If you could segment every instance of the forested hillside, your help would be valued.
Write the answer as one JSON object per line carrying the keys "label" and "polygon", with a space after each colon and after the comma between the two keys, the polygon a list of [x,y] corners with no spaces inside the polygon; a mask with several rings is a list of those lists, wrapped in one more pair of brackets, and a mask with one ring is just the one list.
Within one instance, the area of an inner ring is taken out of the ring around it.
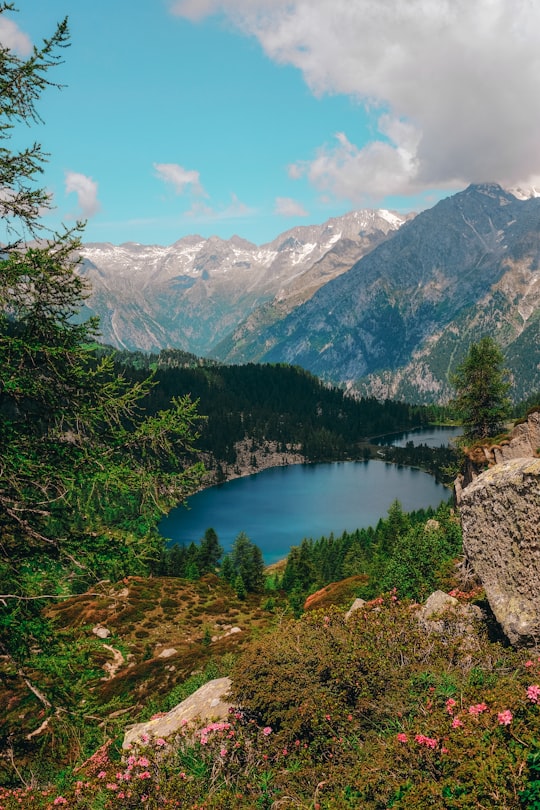
{"label": "forested hillside", "polygon": [[156,385],[143,401],[150,414],[164,407],[171,397],[187,394],[198,403],[198,411],[208,419],[202,427],[199,448],[212,454],[218,461],[235,462],[235,443],[246,438],[252,440],[254,449],[264,441],[274,441],[282,445],[295,445],[309,461],[369,457],[368,439],[385,434],[406,430],[448,417],[448,409],[437,406],[412,406],[406,403],[365,398],[356,399],[340,389],[326,385],[310,373],[300,368],[279,364],[222,365],[173,350],[166,350],[157,355],[121,352],[115,355],[116,368],[134,381],[142,379],[153,369]]}

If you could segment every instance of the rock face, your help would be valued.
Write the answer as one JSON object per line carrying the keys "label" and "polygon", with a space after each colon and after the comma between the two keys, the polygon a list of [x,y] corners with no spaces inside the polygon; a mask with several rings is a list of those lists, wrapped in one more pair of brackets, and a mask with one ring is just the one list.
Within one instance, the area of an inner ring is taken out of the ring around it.
{"label": "rock face", "polygon": [[218,720],[228,718],[230,703],[226,702],[225,698],[231,687],[231,680],[227,677],[222,678],[215,679],[205,684],[189,697],[166,714],[152,719],[147,722],[136,724],[126,731],[123,743],[123,749],[143,739],[143,734],[156,738],[166,738],[173,734],[188,722],[198,719],[204,724],[207,720]]}
{"label": "rock face", "polygon": [[520,458],[535,458],[540,457],[540,408],[529,413],[526,420],[515,426],[510,435],[506,440],[497,445],[475,447],[474,449],[468,451],[464,473],[456,480],[455,485],[456,501],[460,504],[462,491],[487,468],[510,460]]}
{"label": "rock face", "polygon": [[540,637],[540,458],[512,458],[494,465],[476,477],[460,494],[460,503],[464,550],[485,589],[487,598],[496,618],[510,642],[515,645],[526,645],[536,642]]}

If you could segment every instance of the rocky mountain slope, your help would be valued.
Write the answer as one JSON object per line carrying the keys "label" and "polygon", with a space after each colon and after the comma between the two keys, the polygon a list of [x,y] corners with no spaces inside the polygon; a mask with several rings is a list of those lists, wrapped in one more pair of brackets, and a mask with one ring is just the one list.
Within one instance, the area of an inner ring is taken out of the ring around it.
{"label": "rocky mountain slope", "polygon": [[414,402],[445,398],[449,394],[448,375],[472,342],[487,333],[495,337],[503,347],[516,383],[515,396],[522,396],[540,388],[538,341],[540,334],[540,198],[520,200],[496,184],[473,185],[416,217],[344,273],[318,290],[312,298],[257,336],[256,343],[262,349],[254,360],[299,364],[322,377],[379,397],[404,398]]}
{"label": "rocky mountain slope", "polygon": [[[284,233],[268,244],[259,247],[236,236],[226,241],[216,237],[187,236],[168,247],[128,243],[118,246],[110,244],[85,244],[82,250],[81,273],[90,283],[93,292],[82,315],[97,314],[100,319],[103,341],[119,348],[153,350],[175,346],[200,355],[207,355],[259,307],[263,307],[254,318],[255,334],[266,323],[271,322],[305,301],[323,284],[350,268],[352,264],[401,226],[408,217],[383,210],[353,212],[319,225],[298,227]],[[277,310],[269,316],[263,306],[275,299]]]}
{"label": "rocky mountain slope", "polygon": [[514,379],[514,397],[519,400],[540,388],[539,342],[540,336],[540,198],[504,190],[496,184],[473,185],[416,216],[403,217],[384,210],[354,212],[319,225],[294,228],[260,248],[237,237],[227,240],[187,236],[170,247],[98,244],[84,245],[81,271],[94,289],[84,315],[99,314],[104,341],[118,347],[148,350],[177,347],[226,362],[285,362],[300,365],[323,378],[368,395],[419,402],[444,401],[450,394],[449,376],[472,342],[489,333],[501,344]]}

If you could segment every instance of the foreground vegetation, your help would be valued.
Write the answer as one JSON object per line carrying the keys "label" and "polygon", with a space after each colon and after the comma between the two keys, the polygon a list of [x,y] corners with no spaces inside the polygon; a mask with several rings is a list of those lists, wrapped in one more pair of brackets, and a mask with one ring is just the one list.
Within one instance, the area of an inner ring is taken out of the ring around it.
{"label": "foreground vegetation", "polygon": [[414,605],[391,594],[366,604],[347,621],[338,609],[311,613],[283,624],[248,647],[233,669],[232,712],[228,720],[196,729],[186,725],[174,739],[148,739],[141,747],[122,753],[115,741],[106,742],[75,774],[64,773],[54,786],[1,790],[0,807],[50,808],[63,805],[94,810],[119,807],[194,808],[310,808],[320,810],[407,808],[536,808],[539,800],[540,662],[536,654],[517,652],[489,639],[483,627],[468,619],[466,632],[460,615],[449,616],[436,630],[420,626]]}

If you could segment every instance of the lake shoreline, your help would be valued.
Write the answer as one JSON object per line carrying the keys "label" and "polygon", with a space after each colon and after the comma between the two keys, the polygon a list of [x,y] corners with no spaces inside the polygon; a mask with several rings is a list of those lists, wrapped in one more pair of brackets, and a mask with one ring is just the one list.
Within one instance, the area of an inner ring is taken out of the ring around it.
{"label": "lake shoreline", "polygon": [[307,463],[295,454],[295,464],[287,464],[281,452],[276,460],[268,453],[261,467],[254,469],[250,463],[244,471],[238,466],[226,490],[219,486],[209,486],[189,499],[188,509],[173,509],[159,527],[160,534],[169,542],[185,545],[198,541],[210,526],[215,530],[224,549],[230,550],[239,532],[243,531],[261,549],[266,566],[281,560],[287,556],[292,546],[299,544],[304,537],[318,538],[375,525],[387,512],[393,500],[399,500],[405,511],[437,506],[448,499],[444,489],[428,472],[390,463],[369,464],[373,459],[339,460],[335,462]]}
{"label": "lake shoreline", "polygon": [[[378,444],[377,440],[387,437],[418,433],[430,429],[441,429],[459,427],[455,425],[442,425],[433,423],[427,426],[423,425],[368,437],[358,446],[358,452],[345,458],[338,458],[315,461],[308,458],[300,452],[301,445],[287,444],[284,449],[278,449],[280,444],[276,441],[266,441],[253,449],[253,439],[245,439],[235,443],[236,462],[232,463],[217,462],[211,456],[203,457],[203,461],[208,464],[207,472],[202,483],[196,491],[197,492],[241,478],[256,474],[265,470],[280,467],[287,467],[300,464],[335,463],[353,461],[377,460],[392,464],[398,463],[391,459],[385,458],[381,449],[387,445]],[[426,472],[431,475],[430,471],[417,464],[401,464],[408,467]],[[369,458],[364,454],[367,448],[370,453]]]}
{"label": "lake shoreline", "polygon": [[217,467],[208,469],[204,480],[197,492],[226,483],[233,480],[250,476],[268,469],[313,463],[299,451],[300,445],[286,445],[286,450],[278,450],[279,443],[275,441],[267,441],[255,449],[252,449],[252,439],[245,439],[235,443],[236,461],[230,465],[219,461]]}

